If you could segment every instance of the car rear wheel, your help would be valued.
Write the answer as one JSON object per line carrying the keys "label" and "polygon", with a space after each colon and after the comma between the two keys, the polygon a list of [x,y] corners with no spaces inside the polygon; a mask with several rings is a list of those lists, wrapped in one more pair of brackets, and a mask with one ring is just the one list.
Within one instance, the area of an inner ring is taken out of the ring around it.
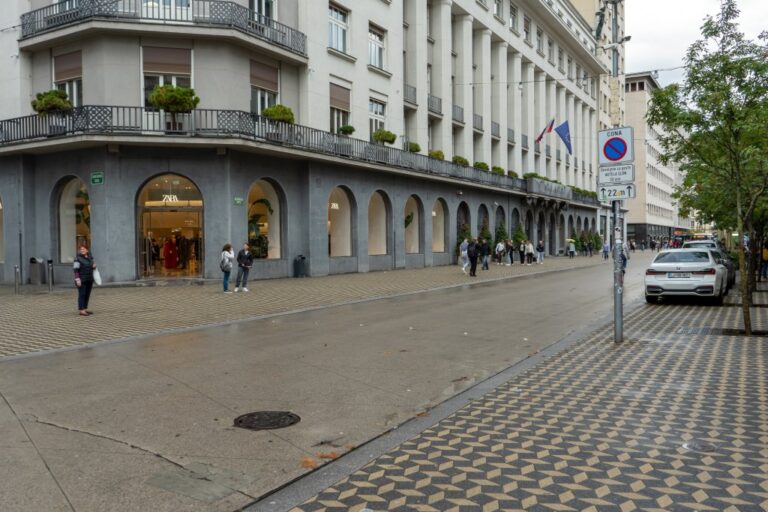
{"label": "car rear wheel", "polygon": [[645,299],[648,304],[657,304],[658,302],[658,297],[650,295],[645,295]]}
{"label": "car rear wheel", "polygon": [[717,297],[713,298],[713,304],[717,306],[722,306],[724,302],[725,294],[725,290],[721,287],[720,293]]}

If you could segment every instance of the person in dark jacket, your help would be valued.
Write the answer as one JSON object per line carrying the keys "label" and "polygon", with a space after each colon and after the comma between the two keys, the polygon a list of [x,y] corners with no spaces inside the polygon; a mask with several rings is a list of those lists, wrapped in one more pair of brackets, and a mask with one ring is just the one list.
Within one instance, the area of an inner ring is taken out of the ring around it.
{"label": "person in dark jacket", "polygon": [[489,270],[489,263],[491,252],[491,248],[489,243],[486,239],[481,239],[480,244],[480,254],[482,261],[482,270]]}
{"label": "person in dark jacket", "polygon": [[467,252],[470,262],[470,276],[475,278],[479,252],[479,246],[476,240],[474,239],[470,241]]}
{"label": "person in dark jacket", "polygon": [[79,249],[79,253],[76,257],[73,264],[75,281],[75,284],[78,290],[78,308],[80,316],[88,316],[93,314],[87,309],[94,281],[93,273],[96,268],[95,262],[87,247],[83,245]]}
{"label": "person in dark jacket", "polygon": [[250,270],[253,264],[254,258],[252,253],[250,252],[248,244],[244,244],[242,249],[239,252],[237,256],[238,270],[236,280],[236,284],[234,292],[238,292],[240,290],[244,292],[248,292],[247,283]]}

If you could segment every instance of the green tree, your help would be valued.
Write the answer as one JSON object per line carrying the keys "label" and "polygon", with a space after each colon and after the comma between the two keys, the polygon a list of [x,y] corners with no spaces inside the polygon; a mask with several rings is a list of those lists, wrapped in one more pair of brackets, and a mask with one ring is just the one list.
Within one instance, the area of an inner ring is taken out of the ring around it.
{"label": "green tree", "polygon": [[516,247],[524,240],[526,239],[526,235],[521,224],[519,223],[518,223],[512,237]]}
{"label": "green tree", "polygon": [[[694,210],[702,221],[714,221],[720,229],[735,229],[740,237],[752,229],[752,218],[756,207],[768,192],[768,139],[764,130],[768,123],[768,62],[766,58],[768,33],[763,32],[757,42],[746,39],[735,24],[739,13],[735,0],[723,0],[718,15],[705,18],[701,31],[702,38],[690,45],[685,58],[685,82],[654,91],[647,116],[648,122],[664,129],[660,139],[663,163],[677,162],[685,177],[675,194],[684,215]],[[744,251],[739,249],[740,284],[745,333],[750,336],[752,331],[750,313],[751,295],[748,291],[747,268]]]}
{"label": "green tree", "polygon": [[494,246],[500,242],[506,241],[509,237],[508,233],[505,226],[505,222],[502,222],[496,227],[495,234]]}
{"label": "green tree", "polygon": [[479,235],[479,238],[481,238],[489,243],[491,243],[492,237],[489,227],[489,223],[487,219],[485,219],[482,224]]}

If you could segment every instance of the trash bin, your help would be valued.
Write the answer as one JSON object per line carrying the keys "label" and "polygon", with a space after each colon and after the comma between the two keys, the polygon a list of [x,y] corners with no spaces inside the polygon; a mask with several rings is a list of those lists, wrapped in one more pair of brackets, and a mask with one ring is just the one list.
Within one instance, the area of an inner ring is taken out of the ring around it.
{"label": "trash bin", "polygon": [[297,278],[302,277],[306,277],[307,273],[306,272],[306,257],[302,255],[298,255],[294,260],[294,277]]}
{"label": "trash bin", "polygon": [[29,273],[28,276],[29,284],[34,285],[40,285],[45,283],[45,268],[43,263],[38,261],[36,258],[31,258],[30,261]]}

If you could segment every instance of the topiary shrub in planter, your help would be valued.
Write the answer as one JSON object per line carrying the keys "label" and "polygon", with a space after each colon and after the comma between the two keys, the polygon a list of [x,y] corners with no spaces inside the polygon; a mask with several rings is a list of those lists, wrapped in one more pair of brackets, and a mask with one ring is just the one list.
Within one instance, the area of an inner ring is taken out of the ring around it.
{"label": "topiary shrub in planter", "polygon": [[290,124],[294,124],[295,120],[294,113],[290,107],[281,104],[277,104],[262,110],[261,115],[266,118],[271,120],[284,122]]}
{"label": "topiary shrub in planter", "polygon": [[380,129],[375,131],[372,135],[372,139],[377,143],[382,144],[392,144],[396,141],[397,137],[394,133],[384,129]]}
{"label": "topiary shrub in planter", "polygon": [[412,153],[419,153],[421,150],[420,144],[412,142],[409,142],[408,147],[408,151]]}
{"label": "topiary shrub in planter", "polygon": [[476,161],[478,162],[474,162],[473,167],[477,169],[485,171],[489,171],[489,167],[487,163],[480,161]]}
{"label": "topiary shrub in planter", "polygon": [[444,160],[445,158],[444,154],[442,150],[432,150],[428,152],[428,157],[440,160]]}
{"label": "topiary shrub in planter", "polygon": [[499,166],[493,166],[491,170],[494,174],[503,175],[505,174],[505,172],[503,168]]}
{"label": "topiary shrub in planter", "polygon": [[465,158],[461,156],[457,155],[452,158],[452,163],[466,167],[470,166],[469,165],[469,161]]}
{"label": "topiary shrub in planter", "polygon": [[183,127],[182,123],[177,121],[177,114],[189,113],[196,108],[201,99],[195,93],[194,88],[178,87],[171,84],[167,84],[162,86],[155,86],[148,99],[150,104],[154,107],[170,114],[171,120],[166,123],[166,131],[181,131]]}
{"label": "topiary shrub in planter", "polygon": [[517,173],[516,172],[512,170],[508,170],[507,173],[508,176],[513,178],[517,178],[519,177]]}
{"label": "topiary shrub in planter", "polygon": [[338,133],[342,135],[348,136],[354,133],[355,129],[353,126],[349,125],[343,125],[338,128]]}
{"label": "topiary shrub in planter", "polygon": [[64,134],[66,131],[66,122],[65,118],[69,113],[73,107],[65,91],[55,90],[48,91],[36,94],[36,99],[31,102],[32,109],[41,117],[50,116],[48,122],[48,136]]}

